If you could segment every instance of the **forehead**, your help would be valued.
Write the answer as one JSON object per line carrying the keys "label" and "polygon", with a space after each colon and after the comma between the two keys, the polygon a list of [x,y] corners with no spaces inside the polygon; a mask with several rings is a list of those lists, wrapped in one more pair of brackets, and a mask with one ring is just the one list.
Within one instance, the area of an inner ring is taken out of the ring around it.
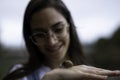
{"label": "forehead", "polygon": [[56,10],[53,8],[46,8],[33,14],[31,18],[30,24],[32,29],[41,28],[47,28],[59,22],[61,22],[65,24],[67,24],[67,22],[64,16]]}

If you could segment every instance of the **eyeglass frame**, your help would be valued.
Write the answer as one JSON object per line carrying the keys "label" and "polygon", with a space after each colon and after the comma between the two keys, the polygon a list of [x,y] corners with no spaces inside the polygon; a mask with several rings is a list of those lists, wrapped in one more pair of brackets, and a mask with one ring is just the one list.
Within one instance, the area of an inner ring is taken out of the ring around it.
{"label": "eyeglass frame", "polygon": [[[36,31],[38,32],[34,32],[30,37],[29,35],[29,39],[31,39],[34,44],[37,45],[38,45],[38,42],[34,40],[35,38],[35,34],[42,33],[43,34],[45,38],[43,39],[48,39],[46,38],[50,36],[50,35],[49,31],[45,32],[41,31]],[[64,31],[66,26],[67,29],[69,26],[70,25],[63,25],[61,32],[60,30],[61,33],[58,32],[58,34],[62,34]],[[56,30],[54,33],[54,30],[51,30],[53,35],[53,33],[56,34]],[[61,36],[63,35],[58,35]]]}

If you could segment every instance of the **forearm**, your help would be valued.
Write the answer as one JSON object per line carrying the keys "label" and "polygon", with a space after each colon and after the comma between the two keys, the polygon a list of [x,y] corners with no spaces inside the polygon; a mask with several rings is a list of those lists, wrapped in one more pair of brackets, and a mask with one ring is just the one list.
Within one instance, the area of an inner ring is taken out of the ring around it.
{"label": "forearm", "polygon": [[44,77],[43,76],[42,80],[60,80],[60,76],[58,74],[54,74],[47,72],[49,73],[46,73]]}

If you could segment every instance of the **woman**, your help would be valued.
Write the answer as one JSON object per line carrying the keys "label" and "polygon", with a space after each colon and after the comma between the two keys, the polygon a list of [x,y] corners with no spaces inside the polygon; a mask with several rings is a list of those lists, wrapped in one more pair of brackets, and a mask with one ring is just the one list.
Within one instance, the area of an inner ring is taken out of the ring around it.
{"label": "woman", "polygon": [[108,76],[118,76],[120,75],[120,71],[112,71],[93,67],[85,65],[86,63],[81,47],[76,31],[75,26],[70,13],[66,6],[64,4],[61,0],[32,0],[28,5],[25,12],[23,30],[24,38],[28,52],[29,52],[29,58],[28,63],[24,64],[25,65],[16,65],[15,67],[17,66],[17,69],[13,71],[4,78],[3,80],[14,80],[18,79],[23,80],[104,80],[108,78]]}

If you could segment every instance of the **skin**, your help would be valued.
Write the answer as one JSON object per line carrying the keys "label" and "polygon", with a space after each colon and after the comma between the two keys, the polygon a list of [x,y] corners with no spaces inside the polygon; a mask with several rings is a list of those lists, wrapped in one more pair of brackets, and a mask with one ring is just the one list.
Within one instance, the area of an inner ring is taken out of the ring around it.
{"label": "skin", "polygon": [[70,66],[72,67],[61,69],[63,68],[58,68],[46,73],[42,80],[106,80],[110,77],[115,77],[120,76],[120,71],[118,70],[113,71],[104,69],[98,68],[91,66],[83,65],[79,65],[77,66]]}
{"label": "skin", "polygon": [[[42,80],[105,80],[109,77],[114,76],[120,76],[120,71],[114,71],[98,68],[90,66],[84,65],[80,65],[74,66],[74,65],[71,61],[67,61],[64,65],[68,65],[63,67],[65,68],[60,68],[59,64],[60,65],[65,59],[68,59],[66,55],[70,40],[69,29],[69,25],[64,17],[57,11],[53,8],[46,8],[41,11],[36,12],[32,17],[31,20],[31,27],[33,31],[33,33],[37,31],[37,30],[40,31],[47,32],[48,34],[47,38],[42,41],[43,42],[39,42],[41,40],[38,40],[38,42],[36,45],[37,45],[39,49],[46,57],[46,60],[49,62],[46,62],[48,66],[52,68],[52,70],[46,73]],[[58,35],[59,34],[55,34],[54,30],[53,32],[54,25],[60,26],[56,23],[62,23],[63,28],[63,32]]]}
{"label": "skin", "polygon": [[39,11],[34,14],[33,15],[31,21],[31,27],[33,31],[33,33],[39,32],[43,32],[46,33],[47,31],[47,37],[43,40],[38,40],[38,41],[37,45],[40,51],[42,51],[42,52],[46,57],[46,61],[50,61],[46,63],[48,64],[46,65],[48,65],[52,68],[59,67],[59,66],[63,61],[65,57],[66,59],[66,55],[70,40],[69,37],[69,32],[68,28],[69,26],[65,18],[57,11],[53,8],[47,8],[40,11]]}

